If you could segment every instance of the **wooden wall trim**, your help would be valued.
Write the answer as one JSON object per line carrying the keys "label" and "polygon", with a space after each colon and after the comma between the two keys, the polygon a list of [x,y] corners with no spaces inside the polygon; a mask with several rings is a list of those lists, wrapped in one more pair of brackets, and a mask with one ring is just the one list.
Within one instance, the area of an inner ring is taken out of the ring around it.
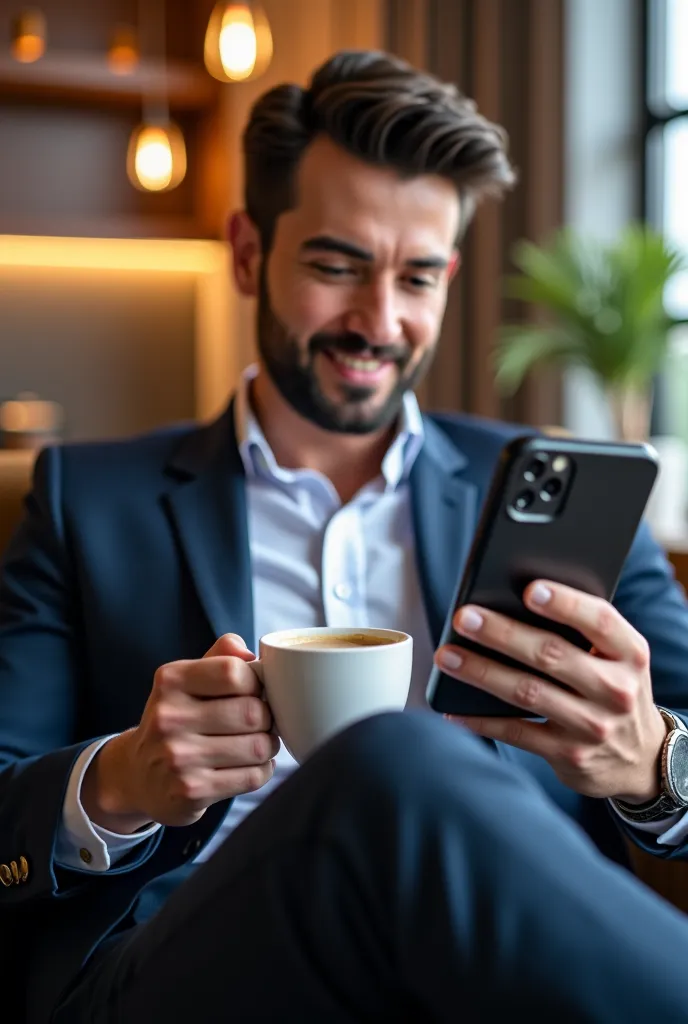
{"label": "wooden wall trim", "polygon": [[[530,0],[528,61],[530,69],[526,87],[527,106],[530,113],[527,130],[529,180],[525,182],[524,197],[527,207],[526,217],[528,237],[538,240],[546,239],[563,220],[564,80],[563,8],[560,3],[549,0]],[[538,371],[526,381],[515,403],[515,411],[517,418],[541,425],[562,423],[562,375],[555,371]],[[537,316],[531,312],[529,319],[538,320]],[[541,173],[539,169],[548,167],[548,173]]]}
{"label": "wooden wall trim", "polygon": [[[467,373],[464,380],[463,405],[468,410],[496,418],[501,413],[499,397],[495,389],[492,363],[488,353],[500,324],[501,305],[498,294],[503,258],[502,212],[498,203],[488,201],[478,211],[468,239],[466,286],[472,290],[466,301],[465,339]],[[503,28],[499,0],[482,0],[473,9],[470,28],[472,95],[482,113],[489,119],[498,123],[503,119],[501,58]]]}
{"label": "wooden wall trim", "polygon": [[503,204],[487,202],[478,212],[463,246],[461,272],[451,291],[437,359],[419,393],[423,406],[467,411],[487,416],[502,416],[540,425],[560,422],[561,400],[559,381],[548,375],[532,380],[512,402],[502,401],[494,388],[492,350],[499,325],[509,317],[527,315],[502,298],[502,275],[509,267],[510,250],[518,237],[542,240],[561,224],[563,213],[563,0],[453,0],[387,0],[387,49],[455,84],[476,101],[482,113],[506,127],[521,182]]}

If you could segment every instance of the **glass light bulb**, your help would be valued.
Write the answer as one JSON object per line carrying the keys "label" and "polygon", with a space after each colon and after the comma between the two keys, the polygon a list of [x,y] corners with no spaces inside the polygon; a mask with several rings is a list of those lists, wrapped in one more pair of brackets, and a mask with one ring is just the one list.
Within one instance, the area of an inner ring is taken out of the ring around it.
{"label": "glass light bulb", "polygon": [[20,63],[32,63],[40,59],[46,51],[46,18],[38,9],[20,13],[13,21],[11,51],[14,58]]}
{"label": "glass light bulb", "polygon": [[229,8],[225,14],[219,40],[219,48],[222,65],[228,77],[235,79],[240,79],[249,77],[255,67],[257,52],[257,42],[255,30],[251,18],[251,23],[237,20],[233,15],[233,9]]}
{"label": "glass light bulb", "polygon": [[244,80],[257,77],[265,71],[271,60],[273,51],[272,37],[269,25],[261,6],[252,0],[251,4],[218,2],[211,16],[206,34],[204,52],[205,64],[211,75],[223,82]]}
{"label": "glass light bulb", "polygon": [[128,171],[130,179],[135,186],[143,190],[157,192],[168,191],[176,187],[184,178],[186,171],[186,152],[183,137],[176,125],[169,124],[165,126],[144,125],[135,130],[130,141],[128,163]]}
{"label": "glass light bulb", "polygon": [[168,186],[172,178],[173,163],[172,152],[166,135],[160,129],[148,128],[140,136],[136,147],[135,166],[137,178],[144,187],[150,190],[162,190]]}
{"label": "glass light bulb", "polygon": [[113,33],[110,47],[107,55],[108,65],[113,73],[119,75],[131,74],[139,62],[138,42],[135,31],[130,26],[121,25],[116,27]]}

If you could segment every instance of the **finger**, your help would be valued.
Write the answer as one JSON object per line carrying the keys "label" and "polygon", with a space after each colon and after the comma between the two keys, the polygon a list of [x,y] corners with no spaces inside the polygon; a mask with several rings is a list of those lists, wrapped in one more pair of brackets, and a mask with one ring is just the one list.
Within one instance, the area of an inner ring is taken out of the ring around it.
{"label": "finger", "polygon": [[187,779],[184,785],[183,796],[184,802],[194,804],[203,809],[213,803],[258,790],[268,782],[274,774],[275,763],[272,759],[264,764],[218,769],[202,769],[195,773],[191,779]]}
{"label": "finger", "polygon": [[279,738],[267,731],[248,735],[184,737],[172,738],[167,745],[167,754],[173,766],[177,771],[185,773],[196,769],[227,769],[265,765],[276,756],[280,746]]}
{"label": "finger", "polygon": [[600,742],[608,736],[610,724],[606,713],[592,702],[527,672],[514,669],[466,650],[451,646],[439,649],[436,659],[440,668],[457,679],[470,684],[536,716],[544,718],[559,725],[567,735],[584,740]]}
{"label": "finger", "polygon": [[173,662],[158,669],[153,683],[158,689],[180,691],[191,696],[200,698],[257,695],[262,694],[262,686],[256,674],[243,659],[232,656],[212,656],[208,654],[202,659]]}
{"label": "finger", "polygon": [[524,599],[525,605],[538,615],[572,627],[585,636],[603,657],[631,662],[639,668],[644,668],[649,661],[648,646],[644,639],[609,602],[566,586],[545,581],[535,581],[526,588]]}
{"label": "finger", "polygon": [[220,636],[209,650],[204,656],[206,658],[220,656],[232,656],[241,658],[246,661],[252,661],[255,657],[254,653],[248,649],[246,644],[242,637],[237,634],[227,633]]}
{"label": "finger", "polygon": [[275,761],[271,760],[265,764],[235,768],[213,770],[211,774],[212,786],[217,795],[215,799],[224,799],[261,789],[272,778],[275,768]]}
{"label": "finger", "polygon": [[454,619],[454,626],[458,633],[476,640],[486,647],[506,655],[540,673],[555,679],[595,704],[614,710],[627,710],[627,687],[617,660],[605,660],[579,648],[550,631],[523,624],[487,609],[466,606],[458,611]]}
{"label": "finger", "polygon": [[552,761],[562,756],[562,739],[552,732],[546,723],[536,723],[517,718],[507,718],[446,716],[448,720],[465,727],[477,735],[496,740],[540,756],[547,760]]}
{"label": "finger", "polygon": [[205,736],[223,736],[246,735],[264,732],[270,732],[273,727],[272,715],[269,705],[258,696],[246,695],[246,696],[214,698],[195,702],[193,708],[187,711],[185,727],[189,731]]}

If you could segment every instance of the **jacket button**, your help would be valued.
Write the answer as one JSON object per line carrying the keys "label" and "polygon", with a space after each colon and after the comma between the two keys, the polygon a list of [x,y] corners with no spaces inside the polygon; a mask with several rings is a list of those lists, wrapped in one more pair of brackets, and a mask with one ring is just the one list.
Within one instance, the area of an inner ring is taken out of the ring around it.
{"label": "jacket button", "polygon": [[182,855],[185,859],[189,859],[197,854],[200,850],[202,846],[202,843],[200,839],[196,838],[187,842],[182,851]]}
{"label": "jacket button", "polygon": [[93,859],[91,852],[86,848],[80,848],[79,855],[82,861],[86,864],[90,864]]}
{"label": "jacket button", "polygon": [[29,875],[29,867],[27,859],[23,856],[20,856],[19,861],[19,868],[20,872],[21,882],[27,882]]}
{"label": "jacket button", "polygon": [[13,883],[13,879],[11,870],[8,865],[3,863],[4,864],[0,864],[0,883],[6,887],[10,887]]}

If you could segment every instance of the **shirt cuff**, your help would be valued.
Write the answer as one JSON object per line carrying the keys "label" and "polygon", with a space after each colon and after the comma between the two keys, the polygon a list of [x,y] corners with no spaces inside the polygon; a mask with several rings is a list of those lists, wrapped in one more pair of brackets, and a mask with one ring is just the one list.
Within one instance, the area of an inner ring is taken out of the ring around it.
{"label": "shirt cuff", "polygon": [[161,827],[158,823],[132,835],[115,834],[90,821],[81,802],[81,786],[87,769],[97,753],[113,736],[109,736],[95,742],[83,750],[73,767],[66,791],[61,821],[58,827],[54,856],[55,862],[63,867],[94,873],[105,872],[131,850],[154,834]]}
{"label": "shirt cuff", "polygon": [[657,844],[669,846],[679,846],[688,838],[688,815],[684,809],[657,821],[637,822],[632,820],[622,813],[614,802],[610,800],[608,802],[616,814],[628,825],[632,828],[642,832],[653,834],[657,837]]}

